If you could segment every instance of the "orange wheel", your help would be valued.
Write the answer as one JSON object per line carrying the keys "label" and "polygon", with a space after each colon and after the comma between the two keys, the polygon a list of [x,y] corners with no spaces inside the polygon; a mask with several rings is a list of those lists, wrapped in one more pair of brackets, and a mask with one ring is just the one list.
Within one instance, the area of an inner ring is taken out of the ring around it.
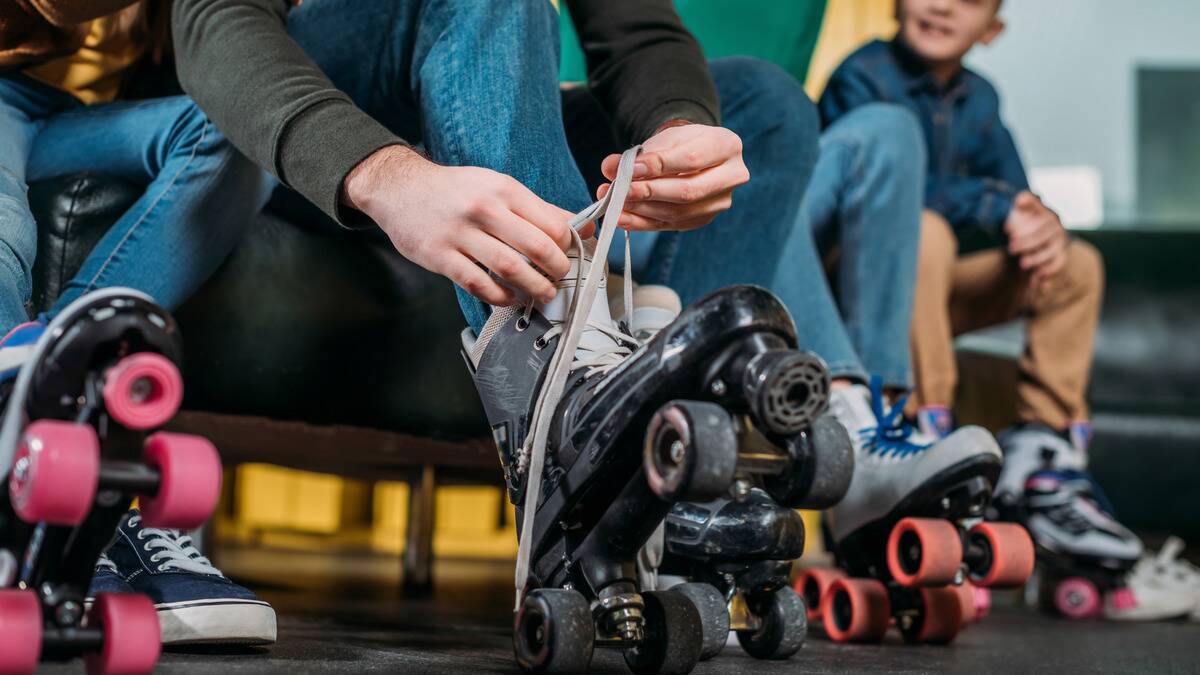
{"label": "orange wheel", "polygon": [[975,620],[975,596],[974,589],[969,581],[964,581],[961,585],[949,587],[954,589],[960,605],[962,623],[964,628],[969,623]]}
{"label": "orange wheel", "polygon": [[810,623],[819,620],[821,616],[821,606],[823,598],[830,586],[835,580],[848,577],[843,570],[836,568],[825,568],[815,567],[802,569],[794,584],[794,589],[804,600],[807,610],[807,618]]}
{"label": "orange wheel", "polygon": [[977,586],[986,587],[1019,587],[1027,581],[1033,572],[1035,557],[1034,547],[1029,535],[1021,525],[1011,523],[981,522],[971,529],[968,539],[972,548],[978,547],[987,552],[985,569],[971,571],[972,582]]}
{"label": "orange wheel", "polygon": [[955,526],[947,520],[923,518],[905,518],[898,522],[889,536],[887,551],[888,568],[895,579],[902,586],[943,586],[952,583],[960,568],[963,556],[961,539]]}
{"label": "orange wheel", "polygon": [[951,586],[932,588],[925,587],[917,589],[920,605],[911,622],[900,621],[902,635],[909,643],[923,643],[946,644],[954,640],[964,623],[963,609],[958,588]]}
{"label": "orange wheel", "polygon": [[841,578],[834,580],[822,598],[821,613],[824,618],[823,625],[828,636],[836,642],[880,642],[887,630],[891,617],[891,607],[887,589],[882,582],[872,579]]}

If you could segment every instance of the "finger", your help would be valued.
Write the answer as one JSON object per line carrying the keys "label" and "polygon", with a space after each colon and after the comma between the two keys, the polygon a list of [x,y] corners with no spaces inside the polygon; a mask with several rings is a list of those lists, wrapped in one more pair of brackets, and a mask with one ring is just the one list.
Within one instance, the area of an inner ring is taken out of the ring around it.
{"label": "finger", "polygon": [[1014,199],[1013,204],[1015,208],[1026,210],[1035,208],[1040,205],[1040,200],[1032,193],[1028,191],[1021,191]]}
{"label": "finger", "polygon": [[637,181],[631,184],[629,199],[634,202],[655,201],[683,204],[698,202],[713,196],[728,192],[748,181],[749,175],[744,165],[739,161],[730,162],[696,173],[685,176],[659,178],[643,181]]}
{"label": "finger", "polygon": [[568,224],[572,214],[541,199],[527,188],[514,180],[513,186],[507,202],[511,211],[546,234],[564,251],[568,249],[572,240]]}
{"label": "finger", "polygon": [[570,265],[566,255],[561,247],[544,231],[516,214],[509,212],[501,212],[487,221],[486,231],[528,259],[548,276],[554,279],[562,278],[569,271]]}
{"label": "finger", "polygon": [[673,229],[671,224],[642,216],[637,214],[627,212],[622,214],[618,222],[618,226],[629,231],[669,231]]}
{"label": "finger", "polygon": [[678,222],[706,217],[712,218],[729,209],[732,204],[732,191],[727,191],[701,201],[688,204],[675,204],[663,202],[636,202],[628,205],[626,211],[657,220],[668,222]]}
{"label": "finger", "polygon": [[1053,245],[1049,245],[1021,256],[1020,261],[1020,265],[1023,270],[1029,271],[1042,268],[1052,261],[1061,254],[1061,249],[1057,246]]}
{"label": "finger", "polygon": [[440,273],[447,277],[455,284],[474,297],[492,306],[511,306],[517,303],[517,295],[510,289],[506,288],[501,285],[476,263],[460,253],[455,253],[454,258],[445,265]]}
{"label": "finger", "polygon": [[527,261],[506,244],[482,231],[470,230],[463,243],[462,252],[481,264],[502,280],[505,284],[542,302],[547,302],[555,296],[555,290],[553,284]]}
{"label": "finger", "polygon": [[1014,254],[1020,254],[1038,249],[1046,245],[1056,237],[1060,235],[1062,230],[1051,216],[1047,215],[1025,230],[1017,232],[1010,240],[1009,250]]}
{"label": "finger", "polygon": [[644,153],[638,157],[639,163],[647,165],[644,172],[634,171],[634,178],[651,178],[700,171],[707,168],[720,165],[741,152],[741,140],[733,133],[708,133],[694,136],[673,147]]}

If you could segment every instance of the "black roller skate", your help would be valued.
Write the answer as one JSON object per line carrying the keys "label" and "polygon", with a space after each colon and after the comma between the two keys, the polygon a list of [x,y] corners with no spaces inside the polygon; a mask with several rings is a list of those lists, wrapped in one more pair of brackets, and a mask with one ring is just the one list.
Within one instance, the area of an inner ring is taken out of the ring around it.
{"label": "black roller skate", "polygon": [[807,631],[806,607],[789,583],[792,563],[804,551],[805,527],[795,508],[825,509],[840,500],[847,490],[853,471],[853,448],[844,428],[829,416],[821,416],[807,429],[791,437],[770,439],[754,430],[750,419],[743,419],[739,445],[743,457],[773,457],[783,448],[791,459],[791,474],[769,476],[757,486],[744,478],[734,483],[733,496],[706,503],[675,504],[665,522],[665,554],[657,572],[689,578],[690,582],[673,587],[694,601],[704,621],[703,660],[717,656],[726,643],[729,631],[734,630],[745,652],[759,659],[786,659],[801,648]]}
{"label": "black roller skate", "polygon": [[0,440],[0,463],[8,486],[0,500],[0,648],[0,672],[32,672],[40,660],[62,660],[86,654],[89,673],[147,673],[154,669],[160,649],[159,619],[149,599],[135,594],[99,594],[88,608],[85,599],[95,566],[136,496],[144,519],[161,527],[196,528],[208,518],[220,494],[221,468],[216,450],[206,439],[162,432],[146,434],[174,416],[183,395],[178,366],[182,349],[174,319],[138,291],[114,288],[93,292],[72,303],[46,327],[30,323],[16,330],[39,332],[15,380],[7,380]]}
{"label": "black roller skate", "polygon": [[522,523],[517,564],[518,601],[513,645],[520,667],[535,672],[577,672],[587,669],[595,645],[622,647],[629,667],[639,673],[689,672],[699,658],[702,636],[700,615],[686,597],[675,592],[639,591],[634,561],[638,552],[677,500],[707,501],[726,494],[738,476],[784,476],[793,460],[783,449],[766,458],[739,457],[736,415],[750,415],[757,423],[779,434],[799,434],[811,424],[824,400],[825,372],[818,361],[795,350],[794,325],[779,301],[763,289],[742,286],[721,290],[697,302],[644,345],[611,319],[605,297],[596,295],[606,278],[604,262],[629,185],[636,150],[625,152],[610,194],[576,218],[574,226],[605,213],[599,243],[577,241],[571,254],[572,270],[552,303],[495,310],[479,335],[464,334],[464,348],[499,449],[509,491]]}

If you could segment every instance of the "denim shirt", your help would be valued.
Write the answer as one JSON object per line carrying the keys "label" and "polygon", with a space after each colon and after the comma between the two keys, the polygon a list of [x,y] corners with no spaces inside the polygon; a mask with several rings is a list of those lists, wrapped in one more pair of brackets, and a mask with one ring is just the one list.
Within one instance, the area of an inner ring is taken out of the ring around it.
{"label": "denim shirt", "polygon": [[991,84],[977,74],[965,68],[943,87],[915,54],[898,40],[887,42],[876,40],[855,51],[835,70],[818,104],[825,128],[855,107],[876,101],[901,105],[916,115],[927,141],[929,167],[926,179],[925,207],[942,214],[958,234],[976,226],[999,236],[1016,194],[1028,188],[1028,181],[1011,135],[1000,119],[998,94]]}

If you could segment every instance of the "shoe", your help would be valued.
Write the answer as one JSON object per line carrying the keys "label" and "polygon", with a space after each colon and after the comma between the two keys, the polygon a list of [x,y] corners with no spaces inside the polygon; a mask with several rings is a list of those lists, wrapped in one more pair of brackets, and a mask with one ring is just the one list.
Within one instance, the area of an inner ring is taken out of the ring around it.
{"label": "shoe", "polygon": [[127,582],[111,559],[106,555],[102,555],[97,562],[85,601],[90,608],[98,594],[105,593],[132,593],[136,592]]}
{"label": "shoe", "polygon": [[21,367],[31,358],[36,343],[45,330],[47,324],[43,321],[39,320],[23,323],[10,330],[0,341],[0,383],[11,381],[16,377]]}
{"label": "shoe", "polygon": [[1110,621],[1148,622],[1170,620],[1190,616],[1196,606],[1195,598],[1192,594],[1181,593],[1174,589],[1162,587],[1152,580],[1130,577],[1125,580],[1125,586],[1114,589],[1106,593],[1102,613],[1103,618]]}
{"label": "shoe", "polygon": [[1032,474],[1026,481],[1023,501],[1024,523],[1038,545],[1048,553],[1085,562],[1090,561],[1110,569],[1131,569],[1144,551],[1140,539],[1116,520],[1110,503],[1089,474],[1074,470],[1043,470]]}
{"label": "shoe", "polygon": [[841,502],[826,513],[834,541],[842,541],[865,526],[886,519],[892,514],[898,518],[904,502],[925,491],[937,492],[941,483],[968,476],[991,476],[988,488],[1001,464],[1000,450],[990,433],[980,427],[970,426],[961,428],[940,440],[913,427],[902,417],[903,401],[887,408],[878,381],[871,386],[857,385],[832,390],[829,411],[846,429],[854,445],[855,469],[849,490]]}
{"label": "shoe", "polygon": [[1002,511],[1013,509],[1022,497],[1028,477],[1039,470],[1059,470],[1082,471],[1086,469],[1087,461],[1086,448],[1072,442],[1067,436],[1039,423],[1024,423],[1004,430],[996,437],[1004,454],[1004,465],[996,487],[995,496],[996,507]]}
{"label": "shoe", "polygon": [[1177,596],[1191,597],[1194,603],[1189,617],[1193,621],[1200,621],[1200,569],[1180,556],[1184,548],[1184,542],[1176,537],[1170,537],[1156,555],[1143,555],[1127,579],[1127,583],[1136,593],[1139,589],[1156,588]]}
{"label": "shoe", "polygon": [[276,616],[272,607],[249,590],[229,580],[196,549],[190,537],[178,531],[146,527],[139,512],[132,509],[119,527],[117,539],[107,554],[132,589],[149,596],[159,617],[163,645],[199,644],[232,644],[255,645],[270,644],[276,641]]}

